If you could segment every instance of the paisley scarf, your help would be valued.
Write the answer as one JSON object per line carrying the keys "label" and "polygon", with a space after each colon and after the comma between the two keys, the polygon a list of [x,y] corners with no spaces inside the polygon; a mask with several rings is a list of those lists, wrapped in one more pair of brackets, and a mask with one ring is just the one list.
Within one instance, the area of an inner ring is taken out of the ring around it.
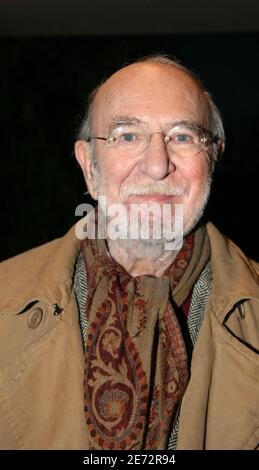
{"label": "paisley scarf", "polygon": [[191,293],[196,280],[209,259],[210,249],[206,230],[200,226],[196,231],[185,238],[182,248],[165,275],[159,278],[143,275],[134,278],[109,256],[105,240],[83,240],[81,248],[83,253],[88,282],[88,295],[85,307],[88,321],[88,333],[85,349],[85,411],[86,421],[89,432],[89,442],[85,444],[87,449],[166,449],[175,416],[189,379],[188,360],[184,341],[175,311],[175,306],[181,307]]}

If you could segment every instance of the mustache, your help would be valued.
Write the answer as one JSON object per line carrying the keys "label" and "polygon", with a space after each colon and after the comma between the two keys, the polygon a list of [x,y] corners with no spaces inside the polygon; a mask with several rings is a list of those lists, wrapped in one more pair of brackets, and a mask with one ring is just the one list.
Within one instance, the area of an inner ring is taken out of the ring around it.
{"label": "mustache", "polygon": [[167,183],[163,182],[151,182],[153,183],[137,184],[132,184],[125,186],[121,188],[120,195],[122,199],[124,199],[132,195],[152,195],[156,194],[158,195],[179,196],[183,196],[187,193],[184,187],[178,186],[172,186]]}

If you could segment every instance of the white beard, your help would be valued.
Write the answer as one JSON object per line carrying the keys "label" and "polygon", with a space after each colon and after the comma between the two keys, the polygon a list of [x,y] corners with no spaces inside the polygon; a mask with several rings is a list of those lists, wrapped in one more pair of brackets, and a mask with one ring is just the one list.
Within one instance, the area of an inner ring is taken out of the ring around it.
{"label": "white beard", "polygon": [[[152,228],[152,224],[147,224],[148,228],[148,232],[147,233],[139,223],[136,231],[137,235],[133,240],[130,236],[128,228],[129,224],[126,223],[125,226],[120,225],[120,237],[113,241],[117,246],[122,248],[126,252],[131,253],[135,259],[139,259],[148,258],[148,260],[162,258],[166,250],[166,245],[173,241],[171,235],[173,228],[170,223],[169,227],[164,226],[160,237],[158,237],[156,231],[153,233]],[[192,231],[200,220],[203,214],[209,198],[211,186],[212,178],[210,174],[208,174],[200,197],[194,206],[192,216],[184,224],[183,236],[185,236]],[[100,196],[105,196],[102,190],[102,185],[100,180],[98,168],[95,168],[94,174],[95,180],[95,187],[97,188],[98,200],[99,201]],[[104,209],[101,202],[99,205],[100,210]],[[179,195],[179,188],[176,188],[176,194]]]}

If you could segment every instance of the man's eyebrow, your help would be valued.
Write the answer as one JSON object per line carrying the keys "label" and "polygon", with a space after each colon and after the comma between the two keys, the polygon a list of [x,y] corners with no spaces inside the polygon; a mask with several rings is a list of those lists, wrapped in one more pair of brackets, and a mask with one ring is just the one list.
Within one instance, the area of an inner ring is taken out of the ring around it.
{"label": "man's eyebrow", "polygon": [[138,124],[142,124],[145,122],[140,119],[134,116],[122,115],[118,116],[115,116],[112,120],[111,124],[110,124],[109,128],[112,129],[119,126],[124,126]]}
{"label": "man's eyebrow", "polygon": [[167,124],[168,127],[180,126],[184,126],[195,127],[202,128],[201,124],[196,121],[188,120],[181,120],[177,119],[177,120],[172,121]]}
{"label": "man's eyebrow", "polygon": [[[120,116],[116,116],[113,118],[110,126],[113,127],[121,125],[126,125],[143,124],[147,124],[147,122],[135,116],[121,115]],[[166,127],[180,125],[195,126],[202,127],[201,124],[196,121],[189,120],[183,119],[175,119],[166,123]]]}

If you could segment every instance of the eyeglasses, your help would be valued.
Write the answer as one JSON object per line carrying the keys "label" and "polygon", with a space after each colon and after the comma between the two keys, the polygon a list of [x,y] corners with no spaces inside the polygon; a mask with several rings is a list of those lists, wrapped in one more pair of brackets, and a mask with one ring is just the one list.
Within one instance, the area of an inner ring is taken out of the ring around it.
{"label": "eyeglasses", "polygon": [[108,137],[91,136],[86,140],[89,142],[94,139],[105,140],[108,148],[113,149],[114,153],[121,156],[130,157],[138,156],[145,152],[154,134],[159,134],[163,137],[163,141],[169,155],[173,154],[182,157],[192,157],[203,151],[207,151],[210,145],[214,143],[218,143],[220,139],[216,136],[213,136],[210,131],[197,125],[187,124],[177,124],[170,129],[167,133],[160,132],[148,133],[138,125],[126,125],[120,126],[112,130]]}

